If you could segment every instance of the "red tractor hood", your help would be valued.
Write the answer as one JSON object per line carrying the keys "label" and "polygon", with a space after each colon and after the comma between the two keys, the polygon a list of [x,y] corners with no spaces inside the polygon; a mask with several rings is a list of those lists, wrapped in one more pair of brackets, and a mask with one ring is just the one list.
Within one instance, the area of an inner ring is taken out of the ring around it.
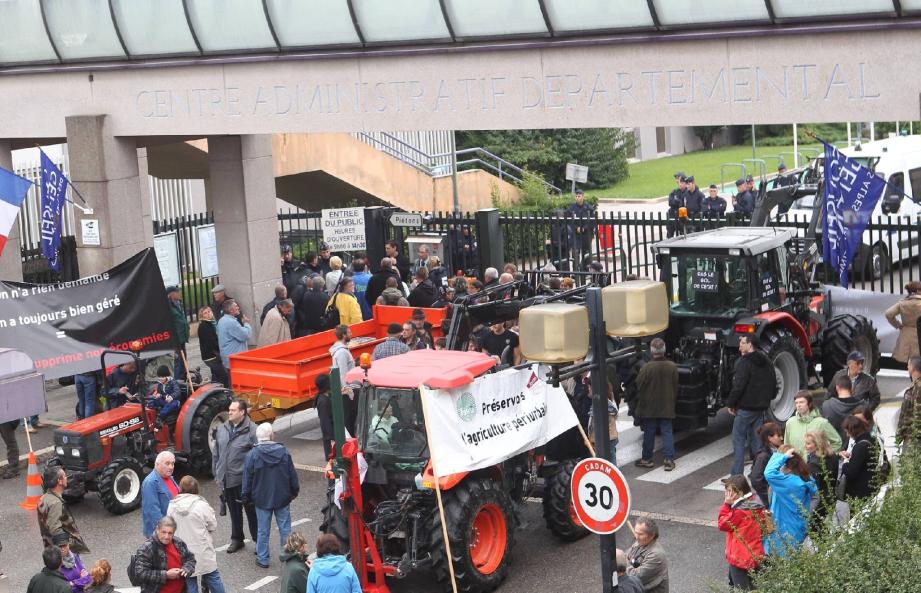
{"label": "red tractor hood", "polygon": [[[129,429],[142,424],[142,420],[140,414],[141,408],[140,404],[129,403],[122,406],[94,415],[89,418],[77,421],[61,427],[60,430],[83,435],[87,435],[104,431],[108,433],[99,436],[111,436],[118,432]],[[148,421],[152,423],[154,410],[148,410]]]}

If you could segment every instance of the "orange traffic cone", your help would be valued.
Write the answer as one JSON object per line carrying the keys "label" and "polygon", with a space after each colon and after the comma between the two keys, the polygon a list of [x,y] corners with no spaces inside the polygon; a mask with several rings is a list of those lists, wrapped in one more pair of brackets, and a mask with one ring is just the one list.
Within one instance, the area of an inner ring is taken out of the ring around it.
{"label": "orange traffic cone", "polygon": [[29,456],[27,478],[26,477],[27,489],[26,498],[20,503],[20,507],[26,510],[35,510],[42,495],[42,487],[41,477],[37,468],[36,458],[34,452],[30,452]]}

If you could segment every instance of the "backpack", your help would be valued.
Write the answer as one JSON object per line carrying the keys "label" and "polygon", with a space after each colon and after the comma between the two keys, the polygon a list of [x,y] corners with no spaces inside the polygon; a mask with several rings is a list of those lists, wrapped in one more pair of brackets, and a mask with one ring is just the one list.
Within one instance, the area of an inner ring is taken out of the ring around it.
{"label": "backpack", "polygon": [[145,542],[142,546],[135,550],[130,556],[127,570],[127,574],[130,584],[136,587],[141,585],[140,575],[138,574],[137,563],[138,557]]}
{"label": "backpack", "polygon": [[338,290],[334,293],[329,305],[327,307],[324,314],[320,319],[320,325],[326,329],[333,329],[340,324],[340,314],[337,305],[337,298],[339,293]]}

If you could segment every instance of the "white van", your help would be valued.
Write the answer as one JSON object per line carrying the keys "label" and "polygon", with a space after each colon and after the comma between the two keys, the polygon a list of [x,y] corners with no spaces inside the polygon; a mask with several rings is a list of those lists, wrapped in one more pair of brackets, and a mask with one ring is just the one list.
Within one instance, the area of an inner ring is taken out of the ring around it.
{"label": "white van", "polygon": [[[877,278],[889,272],[892,262],[900,262],[910,257],[919,255],[919,238],[915,224],[921,211],[921,135],[896,136],[843,149],[842,153],[869,168],[888,181],[889,185],[874,209],[871,221],[877,224],[912,223],[911,231],[880,233],[866,231],[863,236],[863,246],[852,264],[853,270],[863,272],[867,278]],[[809,220],[815,205],[816,196],[806,196],[796,201],[787,213],[788,217]],[[815,165],[820,171],[823,155]]]}

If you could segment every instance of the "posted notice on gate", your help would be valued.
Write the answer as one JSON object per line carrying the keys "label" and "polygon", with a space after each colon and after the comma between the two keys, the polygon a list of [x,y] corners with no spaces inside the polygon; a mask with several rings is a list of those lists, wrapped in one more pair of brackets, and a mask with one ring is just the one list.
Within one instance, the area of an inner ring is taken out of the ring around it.
{"label": "posted notice on gate", "polygon": [[366,249],[365,227],[364,208],[358,207],[354,208],[322,209],[321,214],[323,240],[329,244],[331,251],[353,251]]}
{"label": "posted notice on gate", "polygon": [[483,376],[464,386],[448,389],[421,389],[425,410],[427,430],[436,475],[441,476],[488,467],[544,444],[578,424],[578,420],[562,388],[552,386],[540,379],[535,367],[517,370],[511,369]]}

